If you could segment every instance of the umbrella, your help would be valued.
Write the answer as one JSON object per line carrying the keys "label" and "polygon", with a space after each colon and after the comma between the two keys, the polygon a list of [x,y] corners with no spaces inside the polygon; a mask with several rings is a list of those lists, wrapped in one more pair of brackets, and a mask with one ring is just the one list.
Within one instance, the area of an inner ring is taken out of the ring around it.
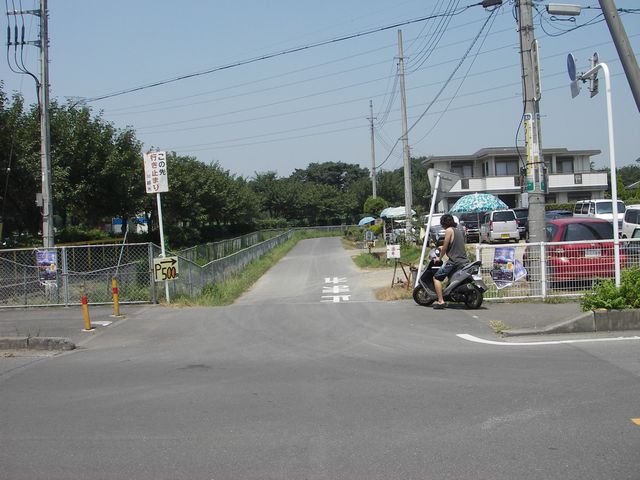
{"label": "umbrella", "polygon": [[363,218],[358,222],[358,226],[363,226],[367,224],[371,223],[375,221],[375,218],[368,216]]}
{"label": "umbrella", "polygon": [[479,193],[475,193],[473,194],[465,195],[458,200],[449,211],[451,213],[473,213],[486,212],[495,210],[508,209],[509,207],[497,197],[491,194]]}
{"label": "umbrella", "polygon": [[[389,219],[406,218],[406,209],[404,205],[399,207],[390,207],[386,208],[380,213],[380,217]],[[412,209],[410,214],[414,215],[417,213]]]}

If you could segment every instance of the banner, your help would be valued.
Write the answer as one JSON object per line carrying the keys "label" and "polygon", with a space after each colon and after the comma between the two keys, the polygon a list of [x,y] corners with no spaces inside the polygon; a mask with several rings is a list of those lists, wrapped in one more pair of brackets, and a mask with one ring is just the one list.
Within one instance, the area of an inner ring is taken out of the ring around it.
{"label": "banner", "polygon": [[490,274],[497,288],[500,289],[511,286],[514,282],[526,277],[527,273],[521,261],[516,259],[514,247],[500,247],[495,249],[493,265]]}

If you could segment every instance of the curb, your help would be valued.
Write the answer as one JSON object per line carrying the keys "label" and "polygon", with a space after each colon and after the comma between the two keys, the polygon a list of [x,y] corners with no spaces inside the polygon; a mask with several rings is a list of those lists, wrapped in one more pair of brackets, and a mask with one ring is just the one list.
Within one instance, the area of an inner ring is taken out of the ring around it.
{"label": "curb", "polygon": [[608,332],[615,331],[640,330],[640,309],[620,310],[605,310],[601,310],[586,312],[570,320],[564,321],[549,325],[540,329],[531,328],[508,330],[502,332],[502,337],[508,337],[528,335],[548,334]]}
{"label": "curb", "polygon": [[61,337],[29,337],[24,336],[20,337],[0,337],[0,350],[30,349],[35,350],[58,350],[67,351],[75,349],[77,347],[70,339]]}

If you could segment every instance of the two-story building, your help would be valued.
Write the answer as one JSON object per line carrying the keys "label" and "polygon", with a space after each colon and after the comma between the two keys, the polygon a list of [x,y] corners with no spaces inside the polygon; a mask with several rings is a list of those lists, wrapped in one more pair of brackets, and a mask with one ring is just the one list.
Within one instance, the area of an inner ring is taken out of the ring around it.
{"label": "two-story building", "polygon": [[[527,194],[523,193],[521,171],[526,166],[526,150],[512,147],[482,148],[472,155],[432,156],[423,161],[424,167],[456,173],[461,178],[437,207],[438,211],[446,211],[462,196],[472,193],[490,193],[496,195],[511,208],[528,206]],[[544,160],[547,167],[548,185],[547,203],[572,203],[578,200],[604,198],[608,187],[607,172],[593,172],[591,166],[591,157],[600,154],[600,150],[574,150],[570,151],[564,148],[543,149]]]}

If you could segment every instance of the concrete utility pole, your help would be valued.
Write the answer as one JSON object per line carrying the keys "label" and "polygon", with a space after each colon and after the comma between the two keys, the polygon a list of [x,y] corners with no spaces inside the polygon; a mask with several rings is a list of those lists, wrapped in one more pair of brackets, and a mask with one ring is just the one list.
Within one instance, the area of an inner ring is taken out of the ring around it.
{"label": "concrete utility pole", "polygon": [[400,89],[401,103],[402,125],[403,160],[404,166],[405,211],[406,215],[406,235],[408,238],[411,234],[412,220],[412,190],[411,171],[410,154],[408,140],[408,129],[404,71],[404,63],[402,37],[402,31],[398,30],[399,66]]}
{"label": "concrete utility pole", "polygon": [[43,216],[42,231],[44,248],[51,248],[55,246],[54,236],[53,213],[52,190],[50,144],[49,103],[49,72],[48,49],[48,17],[47,0],[40,0],[40,52],[41,74],[40,97],[41,153],[42,187]]}
{"label": "concrete utility pole", "polygon": [[620,19],[614,0],[599,0],[600,5],[622,64],[634,98],[638,109],[640,112],[640,70],[632,48],[631,47],[623,25]]}
{"label": "concrete utility pole", "polygon": [[29,74],[35,81],[37,87],[40,119],[41,147],[41,192],[36,199],[36,204],[42,208],[42,227],[43,247],[48,248],[54,247],[53,206],[52,201],[51,172],[50,143],[49,100],[48,29],[48,15],[47,0],[40,0],[40,9],[34,10],[7,11],[7,15],[19,15],[30,14],[40,18],[39,40],[35,41],[25,41],[24,36],[24,26],[21,39],[20,40],[17,23],[14,28],[14,41],[11,40],[11,28],[8,26],[8,47],[13,46],[16,50],[18,46],[35,45],[40,49],[40,80],[22,65],[16,64],[16,73]]}
{"label": "concrete utility pole", "polygon": [[371,157],[372,167],[371,171],[372,185],[372,194],[373,198],[377,198],[376,183],[376,175],[375,154],[374,131],[374,121],[372,101],[371,99],[369,103],[370,107],[370,117],[368,118],[370,121],[371,147]]}
{"label": "concrete utility pole", "polygon": [[522,70],[522,80],[524,111],[524,126],[527,156],[526,173],[526,191],[528,195],[529,207],[529,233],[531,242],[540,242],[545,240],[545,191],[547,187],[545,183],[545,177],[544,158],[542,154],[539,103],[541,93],[539,77],[538,48],[534,35],[532,11],[532,0],[517,0],[518,16],[518,28],[520,36],[520,47]]}

